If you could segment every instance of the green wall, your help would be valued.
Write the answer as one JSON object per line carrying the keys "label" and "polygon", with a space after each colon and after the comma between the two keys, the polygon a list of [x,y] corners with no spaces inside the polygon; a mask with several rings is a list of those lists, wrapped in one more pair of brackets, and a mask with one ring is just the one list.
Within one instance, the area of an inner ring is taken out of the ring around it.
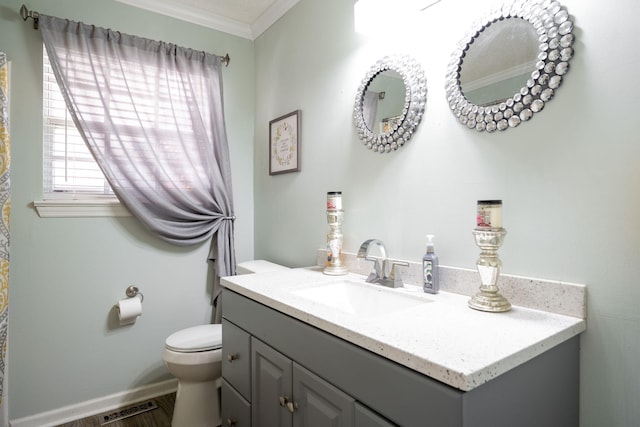
{"label": "green wall", "polygon": [[[134,218],[39,218],[31,203],[42,198],[42,94],[42,36],[18,16],[22,0],[0,0],[0,49],[6,52],[11,62],[11,98],[10,109],[12,148],[11,276],[9,298],[9,416],[14,419],[55,409],[171,378],[163,365],[161,354],[165,338],[176,329],[211,322],[210,287],[208,283],[208,243],[187,248],[173,247],[150,236]],[[32,0],[27,4],[32,10],[218,54],[230,53],[231,65],[223,71],[226,118],[232,164],[235,205],[237,256],[240,261],[253,257],[253,54],[253,45],[251,41],[141,10],[110,0]],[[143,314],[133,327],[118,328],[113,307],[125,294],[126,286],[137,285],[144,295]]]}
{"label": "green wall", "polygon": [[[455,45],[476,18],[488,8],[486,2],[443,0],[419,16],[420,22],[378,41],[353,33],[353,0],[303,0],[253,43],[105,0],[36,1],[28,5],[36,10],[218,53],[229,52],[233,60],[225,73],[225,99],[236,191],[238,259],[263,258],[293,266],[314,264],[316,248],[323,247],[327,230],[324,208],[326,191],[343,190],[345,249],[354,252],[366,238],[382,238],[393,257],[418,261],[424,252],[424,234],[436,233],[436,249],[443,265],[472,268],[479,253],[471,237],[476,199],[501,198],[504,202],[504,224],[509,233],[501,252],[505,273],[588,284],[588,328],[581,338],[581,427],[634,426],[640,418],[640,364],[639,275],[640,219],[640,150],[633,111],[640,94],[636,76],[640,63],[640,29],[635,22],[640,6],[635,0],[622,0],[613,7],[594,1],[563,0],[575,19],[577,40],[569,74],[552,102],[530,122],[503,133],[486,134],[468,130],[456,122],[445,101],[445,71]],[[17,16],[21,1],[0,0],[0,46],[12,60],[12,219],[10,307],[10,417],[14,419],[169,378],[159,357],[164,338],[175,329],[209,320],[208,290],[205,286],[207,246],[176,250],[148,236],[133,219],[39,219],[30,204],[41,192],[40,36]],[[428,99],[424,120],[413,139],[400,151],[385,155],[369,152],[357,139],[352,122],[353,97],[363,75],[378,58],[394,53],[410,53],[423,65],[428,81]],[[300,173],[268,176],[268,121],[297,109],[302,110],[302,156]],[[144,314],[133,328],[110,329],[110,309],[129,284],[137,284],[145,294]]]}
{"label": "green wall", "polygon": [[[500,252],[505,273],[588,284],[588,328],[581,340],[581,426],[636,426],[640,417],[640,363],[640,285],[640,268],[637,258],[640,251],[640,147],[634,109],[640,96],[637,76],[640,64],[638,13],[640,5],[636,0],[622,0],[613,6],[597,1],[562,0],[575,20],[577,41],[571,68],[555,98],[531,121],[502,133],[478,133],[459,124],[449,110],[444,89],[446,69],[456,45],[477,18],[490,9],[490,3],[467,0],[443,0],[419,15],[417,25],[406,20],[401,31],[389,34],[381,27],[378,40],[353,33],[353,0],[303,0],[255,42],[256,72],[255,209],[256,256],[295,266],[314,264],[315,249],[324,246],[327,227],[324,206],[327,191],[343,190],[345,250],[353,252],[369,237],[383,240],[391,257],[418,261],[424,252],[425,234],[434,233],[441,264],[474,269],[478,251],[471,236],[477,199],[496,198],[504,201],[504,224],[509,233]],[[358,140],[351,120],[354,96],[363,75],[376,60],[394,53],[410,53],[423,65],[428,81],[428,99],[424,119],[413,139],[402,150],[384,155],[368,151]],[[302,110],[302,157],[301,172],[268,177],[267,121],[296,109]]]}

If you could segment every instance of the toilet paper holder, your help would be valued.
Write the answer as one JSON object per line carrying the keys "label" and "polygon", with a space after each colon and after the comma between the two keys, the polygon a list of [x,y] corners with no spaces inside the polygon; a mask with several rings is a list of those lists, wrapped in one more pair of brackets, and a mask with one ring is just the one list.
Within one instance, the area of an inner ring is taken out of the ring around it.
{"label": "toilet paper holder", "polygon": [[141,302],[143,302],[144,297],[142,293],[140,292],[139,291],[138,287],[132,285],[128,287],[127,287],[125,292],[127,297],[131,297],[130,298],[138,296],[140,297]]}

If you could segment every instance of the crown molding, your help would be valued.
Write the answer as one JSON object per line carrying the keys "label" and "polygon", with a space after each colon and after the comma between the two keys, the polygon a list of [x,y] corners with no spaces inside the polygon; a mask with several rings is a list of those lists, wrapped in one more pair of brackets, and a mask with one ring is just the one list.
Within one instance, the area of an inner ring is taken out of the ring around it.
{"label": "crown molding", "polygon": [[251,31],[254,39],[258,37],[279,19],[283,16],[294,6],[300,1],[298,0],[277,0],[274,4],[261,15],[251,26]]}
{"label": "crown molding", "polygon": [[115,0],[121,3],[142,9],[169,16],[188,22],[247,39],[254,40],[280,18],[292,7],[300,0],[278,0],[269,8],[254,22],[250,24],[231,19],[220,15],[211,13],[195,8],[182,5],[173,0]]}

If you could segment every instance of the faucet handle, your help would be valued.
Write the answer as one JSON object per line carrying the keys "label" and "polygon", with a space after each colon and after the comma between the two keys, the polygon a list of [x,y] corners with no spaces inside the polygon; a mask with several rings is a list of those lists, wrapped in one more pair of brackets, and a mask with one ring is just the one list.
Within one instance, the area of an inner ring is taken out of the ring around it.
{"label": "faucet handle", "polygon": [[404,261],[394,260],[390,260],[391,265],[389,274],[388,279],[393,281],[394,283],[394,287],[399,287],[403,286],[403,281],[401,277],[396,275],[396,266],[401,266],[408,267],[409,263]]}
{"label": "faucet handle", "polygon": [[375,274],[378,278],[382,278],[384,274],[384,269],[386,260],[374,257],[366,256],[365,260],[374,262],[374,271],[370,274]]}

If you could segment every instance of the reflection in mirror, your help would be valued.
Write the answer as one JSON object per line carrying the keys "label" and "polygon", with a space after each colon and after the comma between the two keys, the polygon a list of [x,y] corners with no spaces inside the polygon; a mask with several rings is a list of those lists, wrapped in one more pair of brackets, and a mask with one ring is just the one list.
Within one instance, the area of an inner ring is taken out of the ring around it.
{"label": "reflection in mirror", "polygon": [[363,105],[365,117],[365,123],[370,131],[381,134],[389,131],[395,121],[400,119],[404,105],[406,89],[402,77],[397,71],[391,70],[386,70],[373,78],[365,94],[365,101]]}
{"label": "reflection in mirror", "polygon": [[511,97],[523,87],[534,70],[537,59],[538,47],[538,35],[531,23],[520,18],[512,17],[501,21],[497,21],[481,32],[466,52],[460,74],[460,83],[463,95],[471,102],[477,105],[491,105],[502,102]]}
{"label": "reflection in mirror", "polygon": [[410,139],[421,120],[426,102],[426,80],[423,70],[417,62],[408,56],[387,56],[374,64],[362,80],[356,95],[354,109],[354,122],[360,138],[366,147],[376,152],[387,153],[396,150],[403,145]]}
{"label": "reflection in mirror", "polygon": [[472,27],[471,31],[460,41],[448,69],[446,86],[447,100],[452,111],[461,123],[472,129],[490,132],[509,129],[531,119],[535,113],[540,112],[553,97],[569,68],[569,61],[573,56],[573,23],[567,10],[557,1],[525,2],[511,0],[489,14]]}

